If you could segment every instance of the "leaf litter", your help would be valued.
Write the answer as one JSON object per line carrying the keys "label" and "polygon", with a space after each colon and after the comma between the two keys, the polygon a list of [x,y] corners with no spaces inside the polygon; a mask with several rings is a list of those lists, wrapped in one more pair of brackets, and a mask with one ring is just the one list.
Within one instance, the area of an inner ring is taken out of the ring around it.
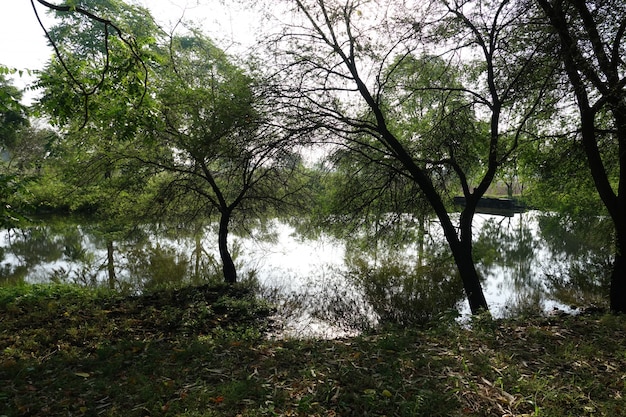
{"label": "leaf litter", "polygon": [[70,288],[28,289],[0,301],[0,397],[1,415],[12,416],[354,416],[626,416],[623,397],[626,389],[626,320],[623,316],[583,315],[575,317],[540,317],[506,320],[477,320],[470,328],[445,320],[414,329],[382,328],[361,336],[334,340],[269,338],[271,308],[255,299],[250,291],[241,287],[205,286],[126,297]]}

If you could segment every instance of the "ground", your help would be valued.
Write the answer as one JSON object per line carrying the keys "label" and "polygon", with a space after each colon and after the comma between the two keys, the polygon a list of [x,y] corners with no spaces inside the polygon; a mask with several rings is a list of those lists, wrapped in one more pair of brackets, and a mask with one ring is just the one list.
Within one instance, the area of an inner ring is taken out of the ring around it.
{"label": "ground", "polygon": [[379,329],[351,339],[329,340],[269,339],[272,311],[243,287],[208,286],[129,297],[66,286],[39,286],[0,290],[0,416],[418,416],[626,416],[626,317],[610,315],[588,315],[494,320],[485,316],[476,317],[469,325],[461,325],[445,317],[419,329]]}

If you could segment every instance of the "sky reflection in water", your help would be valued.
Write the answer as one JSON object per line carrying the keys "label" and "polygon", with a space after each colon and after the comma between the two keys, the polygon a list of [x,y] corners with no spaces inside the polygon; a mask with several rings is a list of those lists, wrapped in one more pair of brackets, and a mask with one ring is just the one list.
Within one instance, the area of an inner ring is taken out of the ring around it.
{"label": "sky reflection in water", "polygon": [[[610,229],[600,220],[577,222],[532,211],[507,217],[477,213],[474,223],[475,256],[480,274],[484,277],[483,288],[492,313],[497,317],[556,310],[572,311],[571,305],[583,306],[601,302],[605,283],[601,275],[610,261]],[[298,301],[306,304],[309,308],[291,319],[292,333],[337,333],[339,327],[349,333],[361,324],[357,317],[341,317],[344,308],[357,308],[357,315],[376,317],[377,300],[372,303],[351,276],[355,273],[354,258],[366,265],[368,271],[386,267],[388,260],[413,270],[417,265],[431,262],[423,279],[435,279],[432,273],[437,268],[452,270],[446,263],[445,244],[436,221],[430,221],[422,245],[410,241],[385,253],[389,246],[378,244],[356,246],[324,234],[314,239],[298,236],[293,227],[276,221],[272,242],[256,238],[230,237],[241,276],[255,275],[269,298],[285,297],[284,305]],[[200,238],[175,234],[157,235],[146,233],[143,238],[113,242],[112,258],[107,258],[107,240],[89,232],[89,228],[78,225],[65,227],[40,226],[32,229],[0,232],[0,280],[5,283],[42,282],[59,279],[91,285],[97,283],[135,290],[156,287],[175,277],[185,283],[201,283],[196,278],[216,273],[219,269],[215,233],[208,227]],[[461,314],[469,314],[469,309],[461,291],[458,295],[457,307]],[[112,263],[115,269],[115,283],[110,282],[110,270],[106,267]],[[318,313],[338,309],[335,316]]]}

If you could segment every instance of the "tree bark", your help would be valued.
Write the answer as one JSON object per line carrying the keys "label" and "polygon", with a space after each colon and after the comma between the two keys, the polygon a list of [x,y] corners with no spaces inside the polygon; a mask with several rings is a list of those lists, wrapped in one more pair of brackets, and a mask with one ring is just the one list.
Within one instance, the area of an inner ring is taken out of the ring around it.
{"label": "tree bark", "polygon": [[470,308],[472,314],[489,311],[487,302],[482,289],[479,276],[472,257],[472,246],[464,242],[459,242],[458,247],[452,247],[452,252],[460,274],[464,289]]}
{"label": "tree bark", "polygon": [[231,284],[236,283],[237,279],[237,274],[235,265],[231,255],[228,249],[227,241],[228,235],[228,228],[230,220],[230,213],[223,212],[220,219],[218,242],[220,255],[223,266],[224,282]]}
{"label": "tree bark", "polygon": [[472,226],[473,214],[475,210],[475,205],[467,195],[466,200],[469,206],[464,209],[459,220],[459,235],[456,231],[447,214],[446,213],[447,222],[443,223],[444,227],[444,232],[459,272],[471,313],[475,314],[489,310],[476,267],[473,258],[472,231]]}
{"label": "tree bark", "polygon": [[114,289],[115,287],[116,277],[114,265],[114,245],[112,240],[108,240],[106,245],[107,247],[107,262],[108,280],[109,288]]}

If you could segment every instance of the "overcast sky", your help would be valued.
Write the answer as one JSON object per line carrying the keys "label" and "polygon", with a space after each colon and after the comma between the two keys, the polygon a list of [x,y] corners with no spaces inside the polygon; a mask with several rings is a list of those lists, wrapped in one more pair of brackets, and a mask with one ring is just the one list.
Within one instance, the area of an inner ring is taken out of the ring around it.
{"label": "overcast sky", "polygon": [[37,21],[29,0],[13,0],[9,1],[3,0],[3,11],[0,15],[0,63],[11,68],[24,69],[36,69],[41,68],[50,55],[43,33]]}
{"label": "overcast sky", "polygon": [[[156,20],[167,31],[181,18],[195,21],[200,24],[207,34],[217,40],[221,46],[236,49],[238,45],[252,42],[258,20],[253,13],[240,10],[230,10],[220,7],[220,2],[216,0],[135,0],[135,3],[148,7]],[[0,15],[0,64],[20,70],[32,70],[41,69],[52,54],[52,50],[47,44],[44,33],[40,27],[32,8],[30,0],[1,0],[3,4],[3,11]],[[15,85],[22,88],[33,80],[29,77],[13,75]],[[52,19],[48,18],[44,6],[38,6],[39,15],[48,28],[54,24]]]}

